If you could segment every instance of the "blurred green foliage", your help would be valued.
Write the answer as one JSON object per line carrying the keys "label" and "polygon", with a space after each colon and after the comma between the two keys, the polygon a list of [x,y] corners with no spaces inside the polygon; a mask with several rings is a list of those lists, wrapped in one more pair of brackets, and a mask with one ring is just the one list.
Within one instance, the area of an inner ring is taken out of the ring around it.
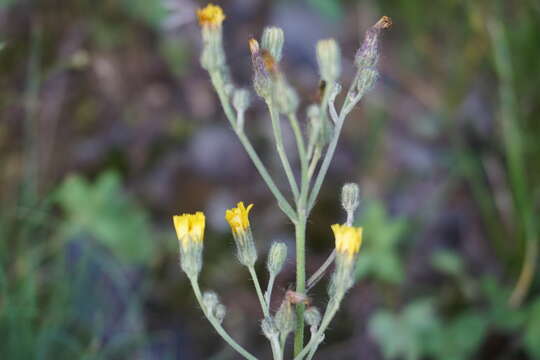
{"label": "blurred green foliage", "polygon": [[362,255],[359,257],[357,265],[357,280],[360,281],[368,276],[377,281],[386,282],[394,284],[398,284],[403,280],[404,272],[398,245],[400,239],[402,239],[407,229],[407,222],[405,218],[390,219],[384,207],[384,204],[378,201],[373,200],[371,201],[365,201],[362,214],[359,219],[355,222],[357,226],[362,226],[364,230],[362,249]]}
{"label": "blurred green foliage", "polygon": [[150,241],[151,237],[149,220],[145,211],[130,198],[127,194],[123,192],[119,175],[114,172],[104,172],[91,184],[81,176],[77,175],[69,176],[59,187],[57,194],[58,203],[65,213],[65,218],[61,228],[66,237],[73,237],[80,233],[90,234],[95,239],[111,251],[121,261],[130,264],[148,264],[153,258],[153,241]]}

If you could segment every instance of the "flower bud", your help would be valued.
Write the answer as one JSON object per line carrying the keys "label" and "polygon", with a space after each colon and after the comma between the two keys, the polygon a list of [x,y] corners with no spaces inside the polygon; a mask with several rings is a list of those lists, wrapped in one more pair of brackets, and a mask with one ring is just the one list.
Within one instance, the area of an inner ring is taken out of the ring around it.
{"label": "flower bud", "polygon": [[334,39],[326,39],[318,41],[316,50],[317,54],[317,59],[319,67],[321,78],[329,83],[333,83],[339,78],[341,70],[341,55],[339,46]]}
{"label": "flower bud", "polygon": [[202,298],[202,303],[205,309],[208,316],[213,317],[221,323],[226,315],[226,307],[220,303],[218,295],[212,291],[205,291]]}
{"label": "flower bud", "polygon": [[185,214],[173,216],[173,221],[179,242],[180,248],[181,269],[191,278],[196,278],[200,272],[202,265],[202,254],[205,223],[205,216],[201,211],[194,214]]}
{"label": "flower bud", "polygon": [[253,38],[249,40],[249,45],[252,56],[252,64],[254,76],[253,79],[253,85],[257,94],[268,101],[273,95],[274,85],[274,81],[277,75],[277,63],[270,52],[265,49],[261,50],[257,41],[257,40]]}
{"label": "flower bud", "polygon": [[244,89],[235,90],[233,97],[233,105],[237,112],[237,124],[236,124],[239,129],[243,129],[244,125],[244,115],[246,110],[249,106],[250,102],[250,95],[248,90]]}
{"label": "flower bud", "polygon": [[353,183],[348,183],[343,186],[341,196],[341,202],[343,207],[347,213],[347,225],[352,225],[353,220],[354,218],[354,214],[359,204],[359,188],[357,184]]}
{"label": "flower bud", "polygon": [[221,303],[216,306],[214,315],[216,319],[217,319],[219,323],[222,323],[225,317],[226,313],[226,307],[222,304]]}
{"label": "flower bud", "polygon": [[216,307],[219,303],[219,299],[216,293],[212,291],[205,291],[203,295],[203,297],[202,302],[207,311],[211,314],[213,314],[216,308]]}
{"label": "flower bud", "polygon": [[274,320],[270,317],[265,317],[261,322],[261,328],[263,332],[263,333],[268,339],[272,339],[279,335],[279,332],[276,327]]}
{"label": "flower bud", "polygon": [[289,114],[294,113],[297,109],[299,105],[299,100],[298,96],[296,92],[287,82],[284,78],[280,78],[276,83],[274,89],[274,98],[276,102],[279,112],[285,114]]}
{"label": "flower bud", "polygon": [[261,41],[261,48],[268,50],[271,55],[272,55],[276,62],[280,61],[282,57],[282,52],[284,41],[284,34],[282,29],[277,27],[268,27],[264,29]]}
{"label": "flower bud", "polygon": [[254,265],[257,259],[257,253],[254,242],[250,226],[248,214],[254,204],[250,204],[246,209],[243,202],[239,202],[236,208],[226,210],[225,217],[231,228],[236,245],[237,251],[237,256],[241,264],[249,267]]}
{"label": "flower bud", "polygon": [[233,100],[233,105],[235,108],[237,112],[243,112],[249,107],[250,103],[250,95],[248,90],[244,89],[238,89],[234,91]]}
{"label": "flower bud", "polygon": [[276,327],[280,333],[284,338],[291,332],[293,331],[295,327],[296,317],[295,310],[290,301],[286,299],[281,304],[279,309],[275,315],[275,323]]}
{"label": "flower bud", "polygon": [[268,255],[267,264],[267,268],[269,272],[273,277],[280,273],[282,269],[287,256],[287,247],[285,243],[281,242],[274,242],[272,245]]}
{"label": "flower bud", "polygon": [[378,73],[376,68],[379,56],[379,38],[381,30],[389,28],[392,23],[391,19],[384,15],[376,24],[366,31],[364,42],[358,50],[355,56],[355,63],[359,70],[360,71],[357,84],[356,85],[358,93],[362,94],[373,86],[378,76]]}
{"label": "flower bud", "polygon": [[319,326],[321,319],[321,315],[319,311],[316,307],[312,306],[312,307],[307,308],[304,313],[304,318],[307,324],[312,327],[316,328]]}

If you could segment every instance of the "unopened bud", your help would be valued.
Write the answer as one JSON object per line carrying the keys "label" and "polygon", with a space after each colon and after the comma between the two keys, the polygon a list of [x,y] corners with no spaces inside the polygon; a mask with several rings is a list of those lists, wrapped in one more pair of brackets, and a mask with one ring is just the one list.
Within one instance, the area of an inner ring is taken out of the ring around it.
{"label": "unopened bud", "polygon": [[217,319],[219,323],[222,323],[225,317],[226,313],[226,307],[222,304],[221,303],[216,306],[214,315],[216,319]]}
{"label": "unopened bud", "polygon": [[216,293],[212,291],[207,291],[203,293],[203,298],[202,302],[207,311],[212,314],[214,313],[216,307],[219,303],[219,299]]}
{"label": "unopened bud", "polygon": [[289,114],[294,113],[297,109],[299,105],[299,99],[296,91],[282,78],[278,80],[274,89],[274,97],[278,107],[278,112],[285,114]]}
{"label": "unopened bud", "polygon": [[249,107],[250,101],[250,95],[248,90],[244,89],[239,89],[234,92],[233,99],[233,105],[237,112],[237,125],[239,129],[243,129],[244,125],[244,117],[246,109]]}
{"label": "unopened bud", "polygon": [[265,317],[261,322],[261,328],[263,332],[264,335],[269,339],[275,338],[279,333],[279,332],[276,327],[274,320],[270,317]]}
{"label": "unopened bud", "polygon": [[357,184],[353,183],[347,183],[342,187],[341,198],[341,202],[343,207],[347,213],[347,224],[351,225],[354,218],[354,214],[359,204],[359,188]]}
{"label": "unopened bud", "polygon": [[330,83],[334,82],[339,78],[341,70],[341,55],[339,46],[334,39],[327,39],[321,40],[317,43],[317,57],[319,68],[320,74],[322,79]]}
{"label": "unopened bud", "polygon": [[305,310],[304,314],[304,318],[307,324],[312,327],[318,327],[320,323],[321,319],[321,315],[319,311],[316,307],[312,306]]}
{"label": "unopened bud", "polygon": [[272,245],[268,255],[267,266],[269,272],[273,277],[280,273],[282,269],[287,256],[287,247],[285,243],[281,242],[274,242]]}
{"label": "unopened bud", "polygon": [[262,48],[267,50],[273,57],[278,63],[282,57],[282,52],[284,41],[284,34],[282,29],[277,27],[267,27],[264,31],[262,36],[261,43]]}
{"label": "unopened bud", "polygon": [[381,30],[389,28],[392,23],[391,19],[384,15],[376,24],[366,31],[364,41],[358,50],[355,56],[355,63],[359,70],[360,71],[357,84],[356,85],[358,93],[362,94],[371,88],[377,79],[378,73],[376,68],[379,56],[379,38]]}
{"label": "unopened bud", "polygon": [[284,338],[285,337],[294,330],[295,326],[296,319],[295,310],[290,301],[289,302],[286,298],[282,303],[280,307],[275,316],[275,324],[278,330]]}

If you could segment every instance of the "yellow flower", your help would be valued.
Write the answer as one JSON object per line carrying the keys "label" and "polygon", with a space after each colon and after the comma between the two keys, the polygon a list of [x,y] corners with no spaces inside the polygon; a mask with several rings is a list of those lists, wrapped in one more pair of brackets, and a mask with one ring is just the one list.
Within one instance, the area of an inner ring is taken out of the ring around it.
{"label": "yellow flower", "polygon": [[225,217],[229,224],[234,234],[242,234],[249,228],[250,224],[248,216],[250,211],[254,204],[250,204],[246,209],[243,202],[239,202],[236,208],[226,210]]}
{"label": "yellow flower", "polygon": [[201,212],[197,212],[194,214],[187,214],[177,215],[173,216],[173,220],[178,239],[180,242],[182,247],[186,249],[190,242],[202,242],[204,237],[205,221],[205,215]]}
{"label": "yellow flower", "polygon": [[362,228],[360,227],[347,226],[347,225],[334,224],[331,227],[334,233],[335,238],[336,250],[339,253],[347,255],[348,259],[351,260],[358,252],[360,248],[362,241]]}
{"label": "yellow flower", "polygon": [[224,13],[221,7],[213,4],[208,4],[205,8],[197,10],[197,15],[200,26],[205,27],[220,27],[225,17]]}

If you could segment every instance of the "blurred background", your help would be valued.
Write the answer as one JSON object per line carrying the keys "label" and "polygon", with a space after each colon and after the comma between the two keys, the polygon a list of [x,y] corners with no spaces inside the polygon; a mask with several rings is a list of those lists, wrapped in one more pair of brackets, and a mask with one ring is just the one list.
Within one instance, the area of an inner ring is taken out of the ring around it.
{"label": "blurred background", "polygon": [[[248,273],[234,259],[234,246],[223,212],[240,201],[255,204],[251,220],[261,259],[274,239],[289,243],[289,261],[277,284],[272,307],[276,310],[285,291],[294,285],[293,228],[280,211],[228,125],[206,73],[199,64],[201,41],[194,10],[206,4],[189,0],[1,0],[0,15],[0,359],[238,359],[205,320],[178,265],[178,244],[171,222],[171,214],[205,210],[208,222],[201,287],[218,291],[228,311],[225,326],[237,340],[263,359],[271,354],[257,322],[261,315]],[[319,353],[318,359],[540,359],[540,290],[538,260],[540,185],[540,63],[540,4],[535,0],[509,1],[493,0],[304,0],[300,1],[216,0],[228,16],[224,24],[225,48],[236,84],[250,88],[251,74],[247,38],[260,36],[265,25],[283,26],[286,37],[282,68],[303,98],[300,120],[305,127],[304,108],[314,101],[318,83],[315,49],[316,40],[334,36],[342,46],[344,86],[355,75],[352,60],[366,29],[387,14],[395,23],[383,36],[379,81],[349,118],[308,229],[308,273],[314,272],[334,247],[330,224],[345,221],[338,199],[342,184],[353,181],[360,184],[362,199],[356,223],[366,229],[358,269],[358,282],[348,295]],[[246,130],[283,190],[287,185],[270,140],[271,128],[262,102],[258,98],[247,113]],[[325,281],[310,294],[316,307],[325,308]],[[294,138],[286,132],[286,146],[294,152]],[[260,277],[266,282],[264,262],[259,260]]]}

